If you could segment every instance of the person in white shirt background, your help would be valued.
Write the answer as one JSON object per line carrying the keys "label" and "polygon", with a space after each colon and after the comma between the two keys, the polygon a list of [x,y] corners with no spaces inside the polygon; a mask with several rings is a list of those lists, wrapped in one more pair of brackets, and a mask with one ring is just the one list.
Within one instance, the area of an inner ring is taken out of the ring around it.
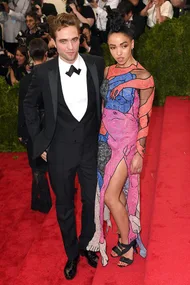
{"label": "person in white shirt background", "polygon": [[108,15],[106,7],[108,7],[108,6],[112,9],[113,9],[117,8],[118,4],[119,4],[120,0],[98,0],[100,1],[94,0],[89,0],[88,3],[93,9],[96,16],[96,26],[100,33],[102,41],[105,42],[107,41],[106,30],[107,25]]}
{"label": "person in white shirt background", "polygon": [[4,48],[13,54],[14,54],[18,44],[17,43],[16,37],[21,30],[26,30],[25,17],[26,13],[30,10],[30,0],[8,0],[8,3],[3,2],[4,9],[5,10],[0,13],[0,21],[3,25],[3,30]]}
{"label": "person in white shirt background", "polygon": [[171,1],[163,0],[154,0],[148,1],[144,0],[143,2],[147,5],[146,6],[141,12],[142,17],[143,16],[147,16],[147,26],[151,28],[155,26],[155,24],[159,23],[159,24],[167,20],[168,19],[172,19],[173,17],[173,8],[171,3],[169,2]]}

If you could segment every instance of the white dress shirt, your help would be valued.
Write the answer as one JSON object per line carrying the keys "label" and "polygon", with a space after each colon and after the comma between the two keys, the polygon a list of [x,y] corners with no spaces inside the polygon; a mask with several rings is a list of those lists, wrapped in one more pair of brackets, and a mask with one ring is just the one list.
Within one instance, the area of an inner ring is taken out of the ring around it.
{"label": "white dress shirt", "polygon": [[74,72],[70,78],[66,73],[70,68],[71,64],[68,63],[63,60],[59,57],[58,62],[60,74],[61,83],[63,94],[63,96],[67,106],[72,114],[75,118],[76,120],[80,122],[84,115],[87,109],[88,101],[87,77],[87,68],[85,63],[83,59],[79,54],[77,58],[75,61],[72,65],[76,68],[81,70],[80,74],[78,76],[78,74]]}

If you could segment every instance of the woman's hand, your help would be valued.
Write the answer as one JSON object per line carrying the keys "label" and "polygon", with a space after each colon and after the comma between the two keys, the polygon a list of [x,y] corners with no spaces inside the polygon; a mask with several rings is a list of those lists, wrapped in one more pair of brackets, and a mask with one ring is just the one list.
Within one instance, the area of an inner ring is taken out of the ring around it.
{"label": "woman's hand", "polygon": [[72,3],[69,5],[75,15],[77,12],[78,12],[76,7],[74,3]]}
{"label": "woman's hand", "polygon": [[10,58],[14,58],[14,55],[11,53],[7,51],[6,52],[7,56]]}
{"label": "woman's hand", "polygon": [[161,2],[158,0],[154,0],[155,7],[160,7],[161,6]]}
{"label": "woman's hand", "polygon": [[150,0],[146,6],[146,10],[148,10],[153,7],[154,3],[154,1]]}
{"label": "woman's hand", "polygon": [[143,164],[143,159],[139,153],[137,152],[134,156],[131,163],[131,174],[140,174],[142,170]]}
{"label": "woman's hand", "polygon": [[36,10],[36,14],[40,17],[42,16],[42,10],[40,6],[39,5],[35,5]]}

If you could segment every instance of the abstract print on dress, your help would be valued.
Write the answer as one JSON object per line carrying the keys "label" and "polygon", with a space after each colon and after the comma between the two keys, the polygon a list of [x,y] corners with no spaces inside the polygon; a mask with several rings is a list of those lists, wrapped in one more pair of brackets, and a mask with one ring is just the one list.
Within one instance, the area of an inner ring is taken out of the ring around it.
{"label": "abstract print on dress", "polygon": [[[137,65],[132,65],[126,68],[120,68],[115,65],[109,67],[108,74],[101,87],[101,94],[103,98],[104,105],[101,126],[99,136],[98,163],[98,169],[97,173],[98,179],[96,203],[95,215],[96,219],[96,232],[93,239],[88,245],[88,249],[97,248],[105,258],[102,261],[103,265],[106,265],[108,259],[103,251],[105,248],[105,242],[103,228],[104,219],[110,224],[109,217],[109,212],[107,208],[104,204],[104,196],[111,179],[120,163],[124,160],[127,168],[128,177],[124,185],[123,189],[126,199],[126,208],[129,218],[129,231],[128,242],[131,243],[135,238],[140,248],[140,253],[144,258],[146,255],[146,250],[143,245],[140,238],[141,225],[140,224],[140,193],[139,174],[132,174],[130,168],[132,160],[136,152],[140,151],[144,148],[141,144],[144,140],[148,133],[148,126],[151,113],[152,103],[154,95],[154,83],[153,79],[150,75],[146,78],[146,71],[138,62]],[[92,245],[96,243],[98,237],[99,247]],[[140,90],[143,90],[143,94],[142,99]]]}

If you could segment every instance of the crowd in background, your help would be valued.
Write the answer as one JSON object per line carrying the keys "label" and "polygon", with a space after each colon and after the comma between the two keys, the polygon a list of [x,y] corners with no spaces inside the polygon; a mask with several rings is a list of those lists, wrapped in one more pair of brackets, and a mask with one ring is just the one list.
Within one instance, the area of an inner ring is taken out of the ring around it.
{"label": "crowd in background", "polygon": [[[51,36],[51,22],[57,14],[56,8],[54,4],[47,3],[43,3],[43,0],[5,0],[0,2],[0,21],[1,25],[0,48],[0,75],[4,77],[9,85],[13,85],[21,80],[22,77],[31,72],[33,65],[32,59],[28,55],[28,47],[31,40],[35,38],[41,38],[47,43],[48,47],[47,58],[49,60],[57,55],[56,47]],[[68,13],[74,13],[81,23],[80,52],[94,55],[103,56],[101,44],[107,41],[107,35],[109,31],[109,20],[113,17],[116,10],[120,13],[125,20],[126,24],[133,25],[135,32],[135,39],[138,39],[144,32],[146,27],[153,28],[155,24],[163,22],[174,17],[178,17],[181,10],[189,8],[188,0],[98,0],[71,0],[67,0],[63,9]]]}

